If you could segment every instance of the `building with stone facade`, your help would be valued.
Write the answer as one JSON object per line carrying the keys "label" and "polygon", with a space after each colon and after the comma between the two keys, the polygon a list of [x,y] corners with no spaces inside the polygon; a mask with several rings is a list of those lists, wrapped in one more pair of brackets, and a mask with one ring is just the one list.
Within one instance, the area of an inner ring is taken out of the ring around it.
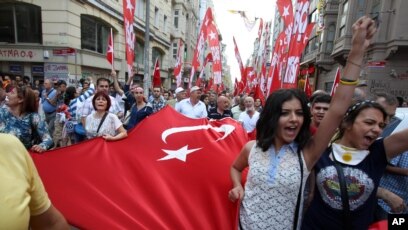
{"label": "building with stone facade", "polygon": [[[358,18],[364,15],[368,15],[375,19],[378,24],[378,30],[366,55],[362,68],[360,77],[361,81],[367,85],[366,90],[370,96],[378,92],[387,92],[408,99],[408,53],[404,52],[408,49],[408,20],[404,15],[408,8],[408,1],[398,0],[358,0],[354,1],[348,0],[310,0],[309,15],[309,21],[317,23],[303,54],[301,62],[301,69],[308,69],[310,73],[310,78],[313,89],[321,89],[330,92],[334,79],[337,67],[341,67],[346,63],[347,57],[351,47],[352,25]],[[275,20],[274,36],[276,36],[283,26],[279,19],[278,11]],[[300,79],[304,76],[299,75]]]}
{"label": "building with stone facade", "polygon": [[[100,76],[108,77],[111,67],[106,58],[108,36],[112,27],[114,38],[115,69],[119,74],[120,81],[124,82],[128,77],[125,56],[125,41],[123,27],[123,9],[122,0],[55,0],[51,1],[37,0],[7,0],[0,2],[0,72],[4,74],[28,76],[32,79],[56,78],[67,80],[71,85],[83,77],[91,77],[96,80]],[[181,38],[185,44],[184,53],[184,59],[188,61],[192,58],[197,38],[199,0],[150,0],[149,9],[150,14],[149,53],[149,72],[151,76],[155,60],[159,57],[162,83],[165,88],[174,88],[176,82],[172,79],[178,42]],[[146,25],[146,0],[137,0],[136,5],[134,23],[134,29],[136,37],[134,66],[136,73],[134,77],[135,81],[143,81],[144,70],[144,36]]]}

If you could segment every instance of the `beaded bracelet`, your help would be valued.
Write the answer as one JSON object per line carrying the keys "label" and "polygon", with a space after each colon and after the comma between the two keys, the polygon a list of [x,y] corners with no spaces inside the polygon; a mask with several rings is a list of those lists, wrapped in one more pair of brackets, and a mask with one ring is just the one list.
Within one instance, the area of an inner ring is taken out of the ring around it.
{"label": "beaded bracelet", "polygon": [[362,65],[360,64],[358,64],[352,61],[347,59],[347,62],[360,68],[362,68]]}

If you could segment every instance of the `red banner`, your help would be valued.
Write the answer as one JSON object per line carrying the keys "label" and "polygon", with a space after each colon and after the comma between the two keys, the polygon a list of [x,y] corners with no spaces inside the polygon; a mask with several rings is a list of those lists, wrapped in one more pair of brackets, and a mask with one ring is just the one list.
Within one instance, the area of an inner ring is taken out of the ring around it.
{"label": "red banner", "polygon": [[177,54],[176,65],[174,69],[174,75],[176,79],[176,83],[177,87],[181,87],[182,85],[182,70],[181,72],[183,61],[182,62],[183,53],[183,49],[182,51],[183,42],[181,38],[179,41],[179,45]]}
{"label": "red banner", "polygon": [[134,18],[135,4],[135,0],[123,0],[123,5],[124,25],[125,43],[126,51],[126,55],[127,67],[129,76],[133,76],[133,69],[134,55],[135,35],[133,25]]}
{"label": "red banner", "polygon": [[209,44],[210,51],[211,49],[213,63],[212,66],[214,82],[214,84],[218,84],[217,85],[222,83],[222,60],[219,42],[219,35],[216,27],[214,23],[210,23],[207,28]]}
{"label": "red banner", "polygon": [[238,122],[229,118],[211,121],[207,119],[189,119],[168,106],[144,120],[121,141],[107,142],[100,138],[93,139],[82,143],[32,156],[52,202],[63,214],[71,224],[81,229],[236,229],[237,204],[231,203],[228,199],[228,192],[232,186],[229,174],[231,165],[248,138],[246,133]]}

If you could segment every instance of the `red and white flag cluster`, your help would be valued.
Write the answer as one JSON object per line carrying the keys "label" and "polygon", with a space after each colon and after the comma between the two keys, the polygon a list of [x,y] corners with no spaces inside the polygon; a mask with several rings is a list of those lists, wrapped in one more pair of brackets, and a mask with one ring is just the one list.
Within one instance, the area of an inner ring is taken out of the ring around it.
{"label": "red and white flag cluster", "polygon": [[[249,72],[247,66],[245,69],[246,74],[242,74],[241,82],[238,82],[238,87],[239,93],[246,92],[253,92],[260,98],[266,97],[272,92],[280,88],[296,88],[298,83],[297,78],[299,71],[299,63],[301,54],[309,41],[309,37],[314,27],[314,23],[308,23],[308,18],[309,0],[297,0],[296,9],[294,12],[291,0],[277,0],[277,6],[282,19],[284,23],[284,29],[279,34],[274,47],[271,58],[269,71],[266,71],[266,49],[269,45],[270,39],[271,23],[266,23],[263,30],[260,28],[258,34],[258,42],[261,46],[255,47],[256,51],[258,47],[262,50],[257,52],[261,54],[260,58],[256,57],[253,68],[250,72],[259,77],[248,76]],[[262,31],[264,30],[263,42],[261,42]],[[260,73],[256,74],[258,66],[260,66]],[[262,25],[263,21],[259,23]]]}
{"label": "red and white flag cluster", "polygon": [[189,88],[191,88],[193,79],[196,71],[201,68],[205,68],[205,64],[201,65],[200,59],[202,58],[204,50],[205,44],[207,41],[211,52],[212,58],[212,70],[213,76],[210,76],[210,79],[208,83],[207,88],[211,85],[218,86],[222,83],[222,60],[219,39],[219,35],[214,21],[212,12],[210,7],[206,12],[205,16],[202,22],[198,39],[192,62],[192,67],[190,75]]}
{"label": "red and white flag cluster", "polygon": [[129,76],[133,76],[133,69],[134,55],[135,35],[133,25],[134,18],[135,4],[135,0],[123,0],[123,5],[124,25],[125,43],[126,51],[126,55],[127,67],[129,75]]}

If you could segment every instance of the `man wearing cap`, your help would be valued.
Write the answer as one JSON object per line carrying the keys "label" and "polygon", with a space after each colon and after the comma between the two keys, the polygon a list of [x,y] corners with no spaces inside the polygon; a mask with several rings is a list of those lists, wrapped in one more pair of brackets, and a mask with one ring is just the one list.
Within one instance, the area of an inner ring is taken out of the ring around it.
{"label": "man wearing cap", "polygon": [[179,87],[175,90],[175,92],[176,98],[174,98],[168,101],[167,104],[174,108],[175,108],[176,105],[182,100],[186,98],[186,93],[184,89],[185,88]]}
{"label": "man wearing cap", "polygon": [[182,100],[178,103],[177,103],[175,107],[176,111],[177,111],[186,116],[192,118],[206,118],[207,116],[207,110],[205,104],[201,101],[199,100],[201,95],[201,89],[197,86],[195,86],[190,89],[190,97]]}

